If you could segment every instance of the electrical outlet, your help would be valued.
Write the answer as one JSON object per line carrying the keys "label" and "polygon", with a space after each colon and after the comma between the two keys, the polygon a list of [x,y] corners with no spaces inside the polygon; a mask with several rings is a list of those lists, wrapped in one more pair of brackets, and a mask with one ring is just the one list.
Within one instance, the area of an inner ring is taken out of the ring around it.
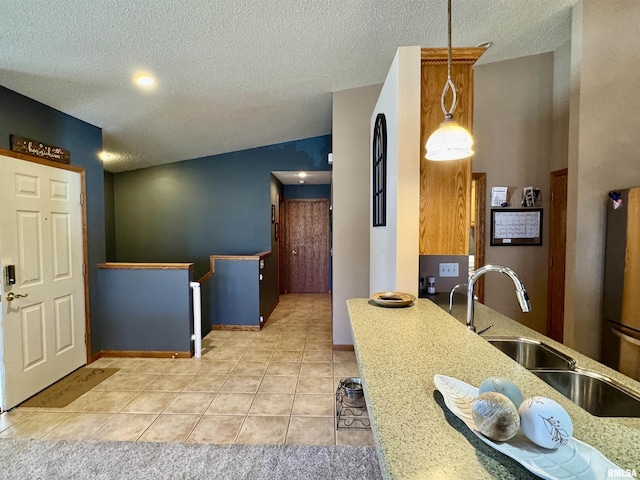
{"label": "electrical outlet", "polygon": [[439,263],[439,277],[459,277],[459,263]]}

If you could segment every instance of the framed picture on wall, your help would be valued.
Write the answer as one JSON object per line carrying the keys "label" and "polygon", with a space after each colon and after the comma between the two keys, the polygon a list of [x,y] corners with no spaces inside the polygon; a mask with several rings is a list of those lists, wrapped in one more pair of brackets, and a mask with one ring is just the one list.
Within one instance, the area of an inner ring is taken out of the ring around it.
{"label": "framed picture on wall", "polygon": [[275,206],[273,203],[271,206],[271,222],[272,224],[275,223]]}
{"label": "framed picture on wall", "polygon": [[542,245],[542,216],[543,212],[542,208],[528,208],[524,209],[491,209],[491,233],[490,246],[538,246]]}

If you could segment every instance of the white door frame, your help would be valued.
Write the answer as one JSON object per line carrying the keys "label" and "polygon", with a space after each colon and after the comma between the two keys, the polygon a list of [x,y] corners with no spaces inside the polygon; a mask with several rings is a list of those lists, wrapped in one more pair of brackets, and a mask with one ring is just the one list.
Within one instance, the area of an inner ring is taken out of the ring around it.
{"label": "white door frame", "polygon": [[80,174],[82,200],[82,225],[83,247],[83,263],[85,266],[85,271],[83,276],[84,288],[85,322],[86,346],[86,351],[87,363],[93,362],[91,347],[90,317],[89,298],[89,279],[87,230],[86,193],[86,180],[85,169],[77,166],[59,163],[36,157],[15,152],[10,150],[0,149],[0,154],[17,159],[52,167],[75,172]]}

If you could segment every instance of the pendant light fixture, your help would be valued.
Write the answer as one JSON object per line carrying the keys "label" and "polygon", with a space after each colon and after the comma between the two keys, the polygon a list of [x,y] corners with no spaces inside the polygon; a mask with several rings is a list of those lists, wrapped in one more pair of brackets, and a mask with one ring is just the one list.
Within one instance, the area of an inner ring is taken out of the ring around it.
{"label": "pendant light fixture", "polygon": [[[452,49],[451,44],[451,0],[448,0],[448,39],[447,80],[442,93],[441,100],[441,107],[444,114],[444,120],[436,131],[432,133],[426,143],[426,152],[425,156],[426,160],[440,161],[464,159],[473,155],[473,138],[470,133],[453,119],[453,115],[457,102],[457,93],[456,88],[451,78]],[[453,96],[451,106],[448,111],[445,106],[445,95],[450,88]]]}

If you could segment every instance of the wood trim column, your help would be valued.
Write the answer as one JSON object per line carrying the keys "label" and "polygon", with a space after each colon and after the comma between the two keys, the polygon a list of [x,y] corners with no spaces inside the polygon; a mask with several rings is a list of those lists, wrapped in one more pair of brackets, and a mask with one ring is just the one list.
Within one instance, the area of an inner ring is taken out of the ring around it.
{"label": "wood trim column", "polygon": [[[475,242],[474,246],[475,250],[475,254],[474,258],[475,262],[474,269],[478,268],[485,265],[485,243],[486,221],[486,173],[472,173],[472,179],[475,183],[475,196],[474,200],[475,206]],[[484,277],[482,276],[477,281],[475,290],[479,303],[484,303]]]}
{"label": "wood trim column", "polygon": [[[419,252],[423,255],[469,255],[471,159],[440,162],[428,161],[424,160],[426,140],[438,128],[444,117],[441,106],[441,95],[447,80],[447,48],[439,49],[422,49],[421,68],[421,141],[420,168],[420,207]],[[473,123],[473,65],[484,52],[484,48],[453,48],[452,53],[452,62],[451,75],[457,91],[458,102],[454,114],[454,119],[462,126],[472,131]],[[447,107],[451,105],[452,95],[449,91],[445,103]]]}

